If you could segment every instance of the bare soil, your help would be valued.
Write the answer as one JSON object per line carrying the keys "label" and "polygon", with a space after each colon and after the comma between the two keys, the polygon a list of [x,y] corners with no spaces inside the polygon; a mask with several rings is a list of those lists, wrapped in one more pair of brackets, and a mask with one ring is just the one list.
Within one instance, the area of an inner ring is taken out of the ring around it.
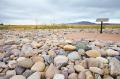
{"label": "bare soil", "polygon": [[77,33],[71,33],[64,36],[68,39],[76,40],[87,39],[96,40],[109,41],[116,41],[114,42],[118,41],[119,43],[120,39],[120,34],[111,34],[101,33],[103,34],[97,33],[91,33],[87,32],[89,33],[85,32],[81,32]]}

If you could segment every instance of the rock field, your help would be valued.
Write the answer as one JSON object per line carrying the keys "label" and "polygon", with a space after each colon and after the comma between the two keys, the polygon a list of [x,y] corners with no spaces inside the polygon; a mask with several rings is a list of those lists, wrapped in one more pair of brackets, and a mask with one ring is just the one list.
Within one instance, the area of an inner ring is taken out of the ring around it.
{"label": "rock field", "polygon": [[[63,36],[69,33],[80,32],[80,31],[93,32],[97,32],[97,30],[93,29],[84,30],[84,29],[63,29],[59,30],[0,30],[0,79],[120,79],[120,42],[112,41],[108,41],[88,40],[82,39],[78,41],[67,39]],[[120,34],[120,30],[105,29],[104,32],[109,33],[116,34]]]}

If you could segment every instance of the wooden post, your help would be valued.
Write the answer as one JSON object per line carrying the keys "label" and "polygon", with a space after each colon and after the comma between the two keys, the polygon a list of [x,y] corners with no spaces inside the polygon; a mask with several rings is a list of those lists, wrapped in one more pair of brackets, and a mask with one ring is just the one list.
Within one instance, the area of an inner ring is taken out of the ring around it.
{"label": "wooden post", "polygon": [[101,21],[101,28],[100,33],[102,33],[103,23],[103,21]]}

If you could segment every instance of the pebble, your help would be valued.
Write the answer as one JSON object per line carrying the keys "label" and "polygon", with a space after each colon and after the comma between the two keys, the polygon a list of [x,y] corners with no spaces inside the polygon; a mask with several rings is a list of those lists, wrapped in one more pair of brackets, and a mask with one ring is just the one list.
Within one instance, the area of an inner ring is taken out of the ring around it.
{"label": "pebble", "polygon": [[113,78],[109,75],[105,76],[104,75],[103,79],[115,79]]}
{"label": "pebble", "polygon": [[79,56],[78,52],[73,52],[68,54],[68,58],[73,61],[76,60],[80,60],[80,56]]}
{"label": "pebble", "polygon": [[94,78],[91,72],[90,71],[86,71],[85,75],[86,73],[86,79],[94,79]]}
{"label": "pebble", "polygon": [[68,79],[77,79],[77,76],[79,76],[75,73],[71,73],[68,77]]}
{"label": "pebble", "polygon": [[34,40],[31,44],[33,48],[37,48],[41,47],[41,44],[35,41]]}
{"label": "pebble", "polygon": [[95,74],[95,79],[102,79],[100,75],[99,74]]}
{"label": "pebble", "polygon": [[45,67],[45,64],[44,63],[39,61],[40,62],[36,62],[31,68],[32,71],[37,71],[41,72],[44,71]]}
{"label": "pebble", "polygon": [[23,67],[17,66],[15,69],[17,75],[21,75],[25,70],[25,68]]}
{"label": "pebble", "polygon": [[0,68],[7,68],[8,67],[5,63],[0,61]]}
{"label": "pebble", "polygon": [[74,66],[75,70],[75,71],[80,72],[85,70],[86,69],[82,66],[80,65],[76,65]]}
{"label": "pebble", "polygon": [[72,45],[66,45],[62,48],[67,51],[72,51],[76,49],[76,47]]}
{"label": "pebble", "polygon": [[19,56],[21,52],[19,49],[18,49],[14,49],[10,51],[14,54],[12,55]]}
{"label": "pebble", "polygon": [[21,52],[21,56],[23,56],[27,57],[32,56],[36,54],[38,54],[38,52],[33,50],[32,46],[28,44],[24,44],[26,45],[23,45]]}
{"label": "pebble", "polygon": [[56,54],[53,50],[49,50],[48,53],[48,55],[55,57],[56,55]]}
{"label": "pebble", "polygon": [[110,63],[109,62],[110,69],[110,73],[113,77],[114,76],[120,75],[120,64],[119,60],[118,60],[115,58],[111,58],[109,59]]}
{"label": "pebble", "polygon": [[46,79],[52,79],[54,77],[55,73],[55,66],[53,64],[52,62],[46,71],[45,74]]}
{"label": "pebble", "polygon": [[34,73],[34,72],[28,69],[26,71],[25,69],[25,73],[24,71],[22,75],[26,77],[27,78]]}
{"label": "pebble", "polygon": [[108,56],[116,56],[120,55],[119,52],[115,51],[111,49],[107,49],[106,51]]}
{"label": "pebble", "polygon": [[59,66],[63,66],[67,64],[68,60],[68,58],[66,56],[58,55],[54,58],[54,64],[58,67]]}
{"label": "pebble", "polygon": [[99,61],[95,58],[89,58],[87,59],[88,67],[88,68],[91,67],[99,67]]}
{"label": "pebble", "polygon": [[86,76],[85,71],[81,71],[78,76],[78,79],[86,79]]}
{"label": "pebble", "polygon": [[16,75],[16,71],[14,70],[8,70],[6,73],[7,77],[9,74],[9,76],[13,76]]}
{"label": "pebble", "polygon": [[79,49],[78,52],[80,55],[85,55],[85,50],[83,49]]}
{"label": "pebble", "polygon": [[9,68],[15,68],[17,65],[17,61],[13,60],[9,61],[8,64]]}
{"label": "pebble", "polygon": [[31,59],[23,57],[19,57],[17,60],[18,67],[19,66],[26,68],[31,68],[33,64],[33,61]]}
{"label": "pebble", "polygon": [[31,58],[34,63],[39,62],[39,61],[44,62],[44,58],[41,56],[35,56],[31,57]]}
{"label": "pebble", "polygon": [[103,70],[99,68],[95,67],[90,67],[89,70],[94,73],[98,74],[103,75]]}
{"label": "pebble", "polygon": [[64,75],[62,74],[55,74],[53,78],[54,79],[65,79]]}
{"label": "pebble", "polygon": [[114,57],[120,61],[120,56],[116,56]]}
{"label": "pebble", "polygon": [[14,76],[9,79],[26,79],[24,76],[20,75],[14,75]]}
{"label": "pebble", "polygon": [[87,48],[87,47],[86,43],[81,42],[77,42],[75,46],[76,46],[77,50],[82,49],[86,50]]}
{"label": "pebble", "polygon": [[47,55],[43,55],[43,57],[45,61],[46,64],[49,64],[54,62],[54,60],[52,56]]}
{"label": "pebble", "polygon": [[105,64],[109,63],[108,60],[108,59],[101,57],[97,57],[96,59],[101,62]]}
{"label": "pebble", "polygon": [[41,79],[41,75],[40,72],[36,72],[32,74],[26,79]]}
{"label": "pebble", "polygon": [[90,50],[86,52],[85,52],[87,56],[95,58],[98,57],[102,56],[101,55],[97,50]]}
{"label": "pebble", "polygon": [[55,74],[59,73],[55,66],[54,66],[52,62],[46,71],[45,74],[46,79],[52,79],[53,78]]}

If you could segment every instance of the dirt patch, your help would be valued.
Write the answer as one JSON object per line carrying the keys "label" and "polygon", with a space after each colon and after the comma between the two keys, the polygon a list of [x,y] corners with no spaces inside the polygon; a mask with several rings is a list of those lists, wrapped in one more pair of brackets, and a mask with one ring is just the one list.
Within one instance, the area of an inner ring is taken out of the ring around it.
{"label": "dirt patch", "polygon": [[89,33],[85,32],[82,32],[78,33],[71,33],[64,36],[68,39],[76,40],[87,39],[96,40],[109,41],[120,41],[120,35],[118,34],[108,34],[102,33],[104,34],[96,33]]}

